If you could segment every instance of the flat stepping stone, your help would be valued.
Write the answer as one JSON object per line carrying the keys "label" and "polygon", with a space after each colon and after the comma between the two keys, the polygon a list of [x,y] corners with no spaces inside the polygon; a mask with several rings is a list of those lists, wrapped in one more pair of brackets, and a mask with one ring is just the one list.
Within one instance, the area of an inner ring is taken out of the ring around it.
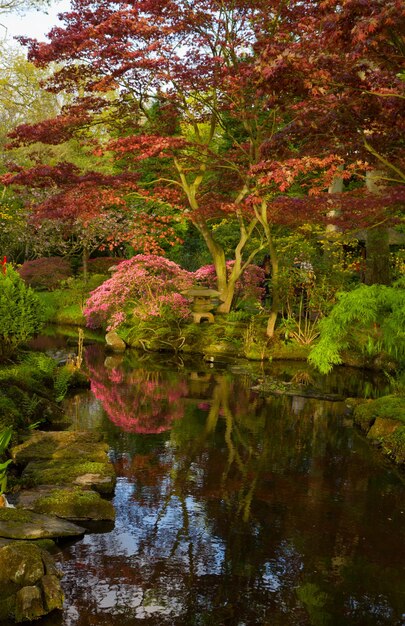
{"label": "flat stepping stone", "polygon": [[108,520],[112,522],[115,518],[115,511],[111,502],[102,498],[99,493],[89,489],[84,489],[80,487],[58,487],[47,485],[37,487],[33,489],[21,491],[18,495],[16,501],[17,508],[28,509],[38,513],[53,515],[65,519],[76,521],[83,521],[87,520],[100,521]]}
{"label": "flat stepping stone", "polygon": [[16,464],[25,465],[32,461],[40,461],[54,459],[66,460],[84,457],[90,461],[104,461],[108,451],[108,445],[102,442],[99,434],[87,431],[54,431],[50,432],[36,431],[27,439],[22,444],[12,447],[10,452],[13,460]]}
{"label": "flat stepping stone", "polygon": [[63,520],[59,518],[36,513],[29,511],[10,508],[0,509],[0,538],[35,540],[33,539],[48,538],[71,537],[81,536],[85,533],[85,529],[71,522]]}

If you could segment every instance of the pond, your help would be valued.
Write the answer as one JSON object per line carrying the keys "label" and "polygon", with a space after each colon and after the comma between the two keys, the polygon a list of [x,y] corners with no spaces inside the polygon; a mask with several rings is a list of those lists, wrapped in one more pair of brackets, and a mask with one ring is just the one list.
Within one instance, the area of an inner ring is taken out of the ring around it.
{"label": "pond", "polygon": [[[251,380],[238,367],[210,366],[197,358],[190,364],[163,354],[152,359],[129,352],[122,356],[105,356],[103,348],[95,345],[86,349],[86,363],[91,379],[91,390],[74,395],[64,406],[74,428],[103,430],[118,477],[114,500],[117,516],[114,527],[96,526],[82,540],[66,545],[58,557],[64,573],[65,609],[60,617],[53,615],[36,623],[42,626],[119,626],[146,625],[315,626],[401,626],[405,614],[404,529],[405,508],[403,479],[354,427],[344,403],[293,397],[263,397],[251,390]],[[362,374],[339,370],[338,376],[320,381],[326,391],[351,394],[378,388]],[[286,363],[270,366],[271,375],[285,380],[304,366]]]}

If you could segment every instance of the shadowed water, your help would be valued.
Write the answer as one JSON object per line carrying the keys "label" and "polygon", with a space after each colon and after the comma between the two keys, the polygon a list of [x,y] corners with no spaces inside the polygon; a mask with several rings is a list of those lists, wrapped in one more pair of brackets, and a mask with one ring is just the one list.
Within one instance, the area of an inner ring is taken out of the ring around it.
{"label": "shadowed water", "polygon": [[[74,396],[65,407],[75,428],[93,428],[105,432],[118,478],[114,499],[117,517],[113,531],[103,527],[66,547],[58,557],[64,572],[65,608],[61,616],[52,615],[37,624],[61,626],[199,625],[338,626],[401,626],[405,610],[404,531],[405,510],[403,481],[395,469],[354,429],[343,402],[329,402],[297,397],[262,397],[251,391],[249,378],[200,364],[188,367],[161,355],[157,361],[143,361],[131,354],[106,359],[101,349],[92,346],[87,349],[86,361],[91,378],[91,391]],[[344,391],[344,378],[325,382],[328,391]],[[298,366],[279,365],[272,373],[284,378]],[[353,375],[347,384],[353,394]]]}

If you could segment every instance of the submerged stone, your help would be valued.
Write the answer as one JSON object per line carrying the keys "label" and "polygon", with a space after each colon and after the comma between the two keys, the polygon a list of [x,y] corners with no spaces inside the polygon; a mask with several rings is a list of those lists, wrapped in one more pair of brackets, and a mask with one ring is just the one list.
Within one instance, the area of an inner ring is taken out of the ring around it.
{"label": "submerged stone", "polygon": [[0,510],[0,537],[16,539],[32,539],[60,537],[71,537],[80,536],[85,533],[85,529],[70,522],[58,518],[40,514],[25,510],[13,509],[9,508]]}

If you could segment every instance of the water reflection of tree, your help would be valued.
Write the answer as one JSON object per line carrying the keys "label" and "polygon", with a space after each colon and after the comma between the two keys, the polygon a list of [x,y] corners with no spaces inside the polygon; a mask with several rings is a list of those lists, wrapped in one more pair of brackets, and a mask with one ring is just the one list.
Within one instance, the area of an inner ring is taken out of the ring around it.
{"label": "water reflection of tree", "polygon": [[91,389],[96,398],[100,400],[109,419],[117,426],[125,431],[145,434],[150,433],[159,433],[170,429],[173,421],[182,417],[183,413],[183,406],[179,399],[187,394],[187,385],[178,381],[174,385],[172,378],[166,373],[144,369],[127,370],[120,366],[113,366],[108,369],[100,367],[90,351],[86,354],[91,384]]}
{"label": "water reflection of tree", "polygon": [[[134,585],[134,590],[154,590],[155,602],[174,607],[170,618],[159,613],[150,623],[191,624],[315,624],[392,624],[400,609],[400,560],[397,554],[397,540],[381,523],[398,504],[400,490],[385,491],[379,468],[369,461],[367,448],[355,442],[351,428],[345,428],[341,405],[276,398],[265,400],[253,395],[241,379],[234,380],[225,373],[195,372],[171,381],[171,386],[188,384],[187,399],[181,391],[183,419],[171,421],[172,430],[155,435],[120,434],[120,445],[125,437],[127,453],[116,458],[120,473],[126,477],[126,487],[117,494],[116,505],[120,510],[120,527],[106,546],[107,562],[103,563],[115,585]],[[376,523],[375,497],[384,491],[384,501],[379,503]],[[96,550],[93,555],[95,572],[100,558]],[[131,374],[137,385],[140,376]]]}

